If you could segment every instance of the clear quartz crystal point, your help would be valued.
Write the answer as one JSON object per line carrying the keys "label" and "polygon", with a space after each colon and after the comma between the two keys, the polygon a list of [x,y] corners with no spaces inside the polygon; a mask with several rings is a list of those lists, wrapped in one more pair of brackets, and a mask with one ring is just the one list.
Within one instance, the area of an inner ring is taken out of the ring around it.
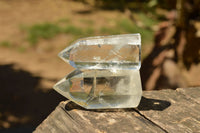
{"label": "clear quartz crystal point", "polygon": [[107,108],[124,108],[137,107],[141,98],[142,91],[141,86],[140,79],[140,75],[138,70],[113,70],[115,71],[104,69],[97,69],[95,70],[90,69],[86,70],[76,70],[71,73],[56,84],[54,88],[60,93],[72,101],[88,109]]}
{"label": "clear quartz crystal point", "polygon": [[61,94],[70,100],[85,108],[90,109],[120,108],[128,108],[137,107],[140,101],[142,95],[142,91],[140,75],[139,71],[141,64],[140,58],[141,44],[140,34],[126,34],[128,35],[123,35],[103,36],[84,38],[77,41],[72,45],[68,47],[59,53],[60,57],[67,62],[77,69],[69,74],[64,78],[54,85],[54,89]]}
{"label": "clear quartz crystal point", "polygon": [[103,36],[91,37],[80,39],[75,42],[70,46],[65,49],[59,53],[59,55],[63,60],[67,62],[75,68],[82,69],[135,69],[139,69],[141,64],[140,58],[140,54],[141,42],[140,34],[127,34],[125,35],[121,35]]}

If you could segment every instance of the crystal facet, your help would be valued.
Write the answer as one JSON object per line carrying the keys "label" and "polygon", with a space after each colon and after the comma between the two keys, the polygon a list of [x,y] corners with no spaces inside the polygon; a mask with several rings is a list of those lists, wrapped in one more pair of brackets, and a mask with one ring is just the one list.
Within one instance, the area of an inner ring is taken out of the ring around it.
{"label": "crystal facet", "polygon": [[135,70],[116,70],[114,71],[105,69],[93,70],[89,70],[76,70],[71,73],[56,84],[54,88],[63,95],[72,101],[84,107],[89,109],[102,108],[124,108],[137,107],[138,104],[141,98],[142,90],[141,91],[140,76],[139,71]]}
{"label": "crystal facet", "polygon": [[72,45],[68,47],[59,53],[59,56],[65,61],[72,65],[76,69],[61,80],[54,86],[55,90],[67,98],[81,106],[90,109],[118,108],[126,108],[137,107],[141,99],[142,91],[140,76],[139,70],[141,65],[140,53],[141,49],[141,43],[140,34],[126,34],[128,35],[123,35],[103,36],[84,38],[77,41]]}
{"label": "crystal facet", "polygon": [[72,46],[68,47],[59,53],[59,55],[63,60],[67,62],[74,67],[80,69],[112,69],[114,68],[119,69],[139,69],[141,64],[140,57],[140,47],[141,45],[140,34],[130,34],[126,35],[120,35],[92,37],[84,38],[77,41]]}

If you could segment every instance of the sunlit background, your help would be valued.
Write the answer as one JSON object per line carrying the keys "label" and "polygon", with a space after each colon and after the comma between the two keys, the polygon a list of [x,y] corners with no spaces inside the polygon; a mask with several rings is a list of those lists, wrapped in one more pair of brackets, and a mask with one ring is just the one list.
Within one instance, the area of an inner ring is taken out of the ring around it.
{"label": "sunlit background", "polygon": [[144,90],[175,89],[181,87],[200,86],[200,0],[192,0],[188,1],[184,0],[115,0],[42,0],[38,1],[32,0],[0,0],[0,102],[0,132],[31,132],[53,111],[60,101],[66,100],[60,95],[53,90],[52,86],[59,80],[74,69],[57,57],[58,53],[77,39],[83,37],[102,35],[124,34],[133,33],[140,33],[142,37],[142,58],[141,77]]}

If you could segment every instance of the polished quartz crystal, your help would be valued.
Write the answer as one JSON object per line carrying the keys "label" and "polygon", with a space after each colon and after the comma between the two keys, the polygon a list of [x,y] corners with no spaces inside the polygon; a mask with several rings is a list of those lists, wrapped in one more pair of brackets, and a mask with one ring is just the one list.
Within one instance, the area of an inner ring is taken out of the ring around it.
{"label": "polished quartz crystal", "polygon": [[113,70],[115,71],[102,69],[97,70],[93,70],[87,69],[89,70],[76,70],[71,73],[56,84],[54,88],[63,95],[72,101],[84,107],[89,109],[104,108],[124,108],[137,107],[138,104],[140,100],[142,92],[141,88],[140,77],[139,71],[135,70]]}
{"label": "polished quartz crystal", "polygon": [[80,69],[78,68],[91,69],[114,69],[112,68],[121,69],[139,69],[140,67],[140,50],[141,42],[140,35],[138,34],[129,34],[127,35],[120,35],[106,36],[90,37],[77,40],[74,44],[60,52],[59,55],[63,60],[67,62],[74,67]]}
{"label": "polished quartz crystal", "polygon": [[129,34],[125,35],[103,36],[84,38],[79,40],[59,53],[59,56],[64,60],[76,68],[76,69],[61,80],[54,86],[55,90],[70,100],[85,108],[90,109],[120,108],[128,108],[137,107],[141,99],[142,91],[139,69],[141,64],[140,57],[140,44],[141,46],[140,34]]}

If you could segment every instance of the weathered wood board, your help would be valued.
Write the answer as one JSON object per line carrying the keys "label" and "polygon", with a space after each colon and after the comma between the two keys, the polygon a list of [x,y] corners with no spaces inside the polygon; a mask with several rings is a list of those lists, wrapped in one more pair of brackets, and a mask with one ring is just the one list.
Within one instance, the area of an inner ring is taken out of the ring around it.
{"label": "weathered wood board", "polygon": [[35,133],[41,133],[45,132],[52,133],[59,133],[63,132],[70,133],[124,133],[140,132],[142,133],[146,132],[151,133],[159,132],[157,133],[168,132],[172,133],[185,132],[200,132],[200,88],[188,88],[184,89],[179,88],[178,90],[173,90],[147,91],[143,92],[143,97],[138,108],[134,109],[121,109],[99,110],[86,110],[75,104],[69,101],[61,102],[53,112],[36,128]]}

